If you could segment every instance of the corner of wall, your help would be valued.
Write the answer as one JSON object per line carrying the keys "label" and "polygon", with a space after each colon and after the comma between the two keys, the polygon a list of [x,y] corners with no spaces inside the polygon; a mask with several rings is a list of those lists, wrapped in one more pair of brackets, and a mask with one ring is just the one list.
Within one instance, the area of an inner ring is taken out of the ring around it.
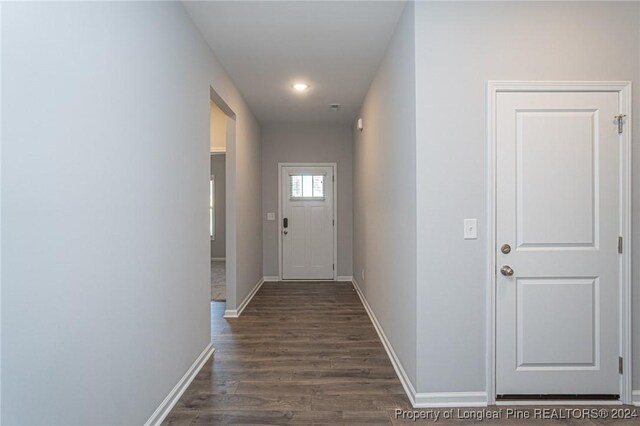
{"label": "corner of wall", "polygon": [[[365,121],[362,133],[353,126],[353,171],[354,203],[353,276],[371,313],[372,321],[380,329],[394,365],[402,365],[400,377],[411,398],[415,393],[414,385],[417,376],[416,321],[417,313],[416,295],[417,291],[416,270],[416,193],[415,158],[416,140],[415,65],[415,5],[411,1],[405,5],[363,102],[359,116]],[[383,225],[393,215],[397,223],[392,232]],[[386,181],[381,181],[379,175],[383,168]]]}

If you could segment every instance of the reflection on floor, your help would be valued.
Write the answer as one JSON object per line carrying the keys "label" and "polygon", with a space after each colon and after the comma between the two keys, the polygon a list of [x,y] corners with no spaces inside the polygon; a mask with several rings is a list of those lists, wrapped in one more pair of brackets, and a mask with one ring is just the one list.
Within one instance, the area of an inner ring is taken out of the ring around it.
{"label": "reflection on floor", "polygon": [[211,260],[211,297],[213,301],[218,301],[222,302],[226,301],[226,274],[225,261],[215,261]]}

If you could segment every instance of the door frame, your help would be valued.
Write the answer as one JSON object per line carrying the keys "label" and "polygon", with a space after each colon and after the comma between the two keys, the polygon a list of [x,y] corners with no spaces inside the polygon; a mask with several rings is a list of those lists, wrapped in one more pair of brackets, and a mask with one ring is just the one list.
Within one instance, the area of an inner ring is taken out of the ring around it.
{"label": "door frame", "polygon": [[[225,315],[236,310],[239,303],[236,296],[236,283],[237,279],[236,268],[239,259],[236,259],[236,238],[237,234],[236,225],[236,195],[235,191],[236,185],[236,114],[222,97],[216,90],[213,85],[209,85],[209,100],[215,104],[226,116],[226,141],[225,152],[211,152],[209,136],[206,143],[209,147],[209,161],[212,155],[226,155],[225,160],[225,264],[226,286],[226,306]],[[210,241],[209,243],[209,257],[211,257]]]}
{"label": "door frame", "polygon": [[[283,282],[283,268],[282,235],[280,227],[282,222],[282,169],[285,167],[331,167],[333,174],[333,218],[334,222],[333,231],[333,281],[337,281],[337,229],[338,225],[337,212],[337,162],[320,163],[288,162],[278,162],[278,208],[277,223],[278,245],[278,280]],[[294,280],[297,281],[319,281],[317,280]]]}
{"label": "door frame", "polygon": [[[620,233],[624,242],[624,250],[620,257],[620,316],[619,320],[620,344],[619,352],[624,361],[623,374],[620,375],[620,399],[617,403],[632,404],[632,374],[631,338],[632,334],[631,265],[632,236],[631,232],[632,186],[631,176],[632,166],[631,146],[632,136],[631,81],[596,81],[590,82],[574,81],[488,81],[486,88],[486,120],[486,182],[487,188],[486,197],[487,220],[486,224],[487,238],[487,300],[486,373],[487,405],[496,405],[496,351],[496,295],[497,273],[496,208],[496,169],[497,165],[496,114],[497,95],[501,92],[614,92],[619,94],[619,112],[626,115],[624,131],[620,136],[620,207]],[[548,404],[553,401],[543,401]],[[590,404],[595,401],[585,401]]]}

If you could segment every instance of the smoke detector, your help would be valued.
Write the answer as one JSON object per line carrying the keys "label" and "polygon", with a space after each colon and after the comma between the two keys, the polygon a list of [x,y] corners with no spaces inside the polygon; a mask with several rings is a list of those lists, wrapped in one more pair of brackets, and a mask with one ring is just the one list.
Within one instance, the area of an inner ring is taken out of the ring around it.
{"label": "smoke detector", "polygon": [[340,110],[341,108],[341,104],[331,104],[330,106],[330,110],[336,112]]}

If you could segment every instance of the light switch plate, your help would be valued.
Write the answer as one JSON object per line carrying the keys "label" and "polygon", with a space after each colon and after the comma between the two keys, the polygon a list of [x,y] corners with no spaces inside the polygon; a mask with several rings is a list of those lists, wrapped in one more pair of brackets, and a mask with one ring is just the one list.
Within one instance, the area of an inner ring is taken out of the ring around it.
{"label": "light switch plate", "polygon": [[477,239],[477,219],[473,218],[469,218],[471,219],[464,219],[464,239]]}
{"label": "light switch plate", "polygon": [[275,221],[275,213],[273,212],[268,212],[267,215],[267,220],[270,221]]}

